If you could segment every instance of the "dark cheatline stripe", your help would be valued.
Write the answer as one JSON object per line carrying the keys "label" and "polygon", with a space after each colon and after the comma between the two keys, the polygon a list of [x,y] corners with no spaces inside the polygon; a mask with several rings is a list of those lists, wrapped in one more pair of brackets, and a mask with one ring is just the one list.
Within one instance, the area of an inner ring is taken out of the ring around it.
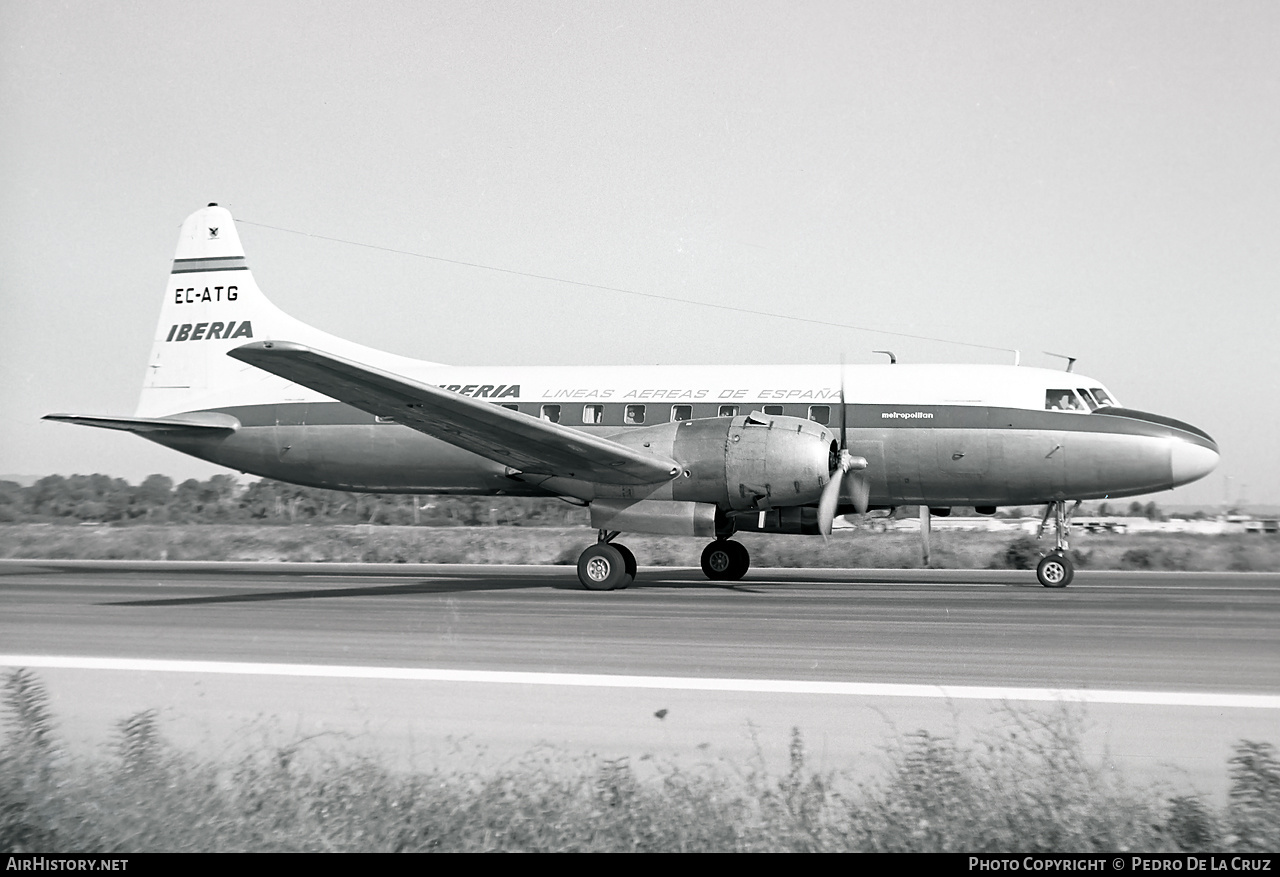
{"label": "dark cheatline stripe", "polygon": [[[1155,438],[1176,437],[1214,450],[1218,447],[1202,430],[1176,420],[1126,409],[1101,409],[1093,414],[974,406],[925,405],[916,407],[859,404],[850,404],[849,429],[857,435],[865,435],[868,430],[932,430],[936,429],[1037,430],[1145,436]],[[213,410],[236,417],[244,427],[273,426],[278,422],[293,425],[331,426],[353,424],[373,426],[373,415],[340,402],[312,402],[221,407]],[[604,426],[620,432],[627,428],[621,425],[622,410],[627,403],[603,403],[606,409]],[[647,426],[665,422],[671,406],[664,403],[654,406],[660,416],[650,420]],[[696,417],[712,417],[717,406],[712,404],[694,405]],[[519,403],[519,411],[537,417],[540,403]],[[805,405],[788,406],[788,416],[804,417]],[[882,417],[896,412],[933,415],[929,417]],[[833,410],[833,422],[838,422],[838,412]],[[577,426],[568,418],[564,425]]]}
{"label": "dark cheatline stripe", "polygon": [[1113,407],[1106,407],[1097,410],[1096,414],[1106,416],[1127,418],[1168,427],[1192,434],[1212,444],[1213,440],[1206,432],[1190,424],[1164,416],[1132,409]]}
{"label": "dark cheatline stripe", "polygon": [[231,256],[229,257],[215,257],[196,259],[174,259],[172,273],[179,274],[214,271],[248,270],[245,256]]}

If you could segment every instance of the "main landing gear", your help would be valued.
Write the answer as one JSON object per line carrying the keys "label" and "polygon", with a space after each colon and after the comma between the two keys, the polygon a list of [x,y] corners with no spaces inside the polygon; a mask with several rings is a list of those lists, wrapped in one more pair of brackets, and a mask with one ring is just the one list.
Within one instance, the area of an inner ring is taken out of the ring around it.
{"label": "main landing gear", "polygon": [[[585,589],[602,591],[626,589],[634,580],[637,568],[635,557],[626,546],[613,542],[620,532],[599,530],[597,543],[584,550],[578,559],[577,570],[580,582]],[[704,548],[701,559],[701,567],[707,578],[716,581],[738,581],[745,575],[750,566],[749,552],[741,543],[726,539],[717,539]]]}
{"label": "main landing gear", "polygon": [[1037,566],[1037,576],[1043,587],[1050,588],[1065,588],[1074,578],[1074,565],[1067,552],[1071,517],[1082,503],[1078,499],[1068,512],[1064,500],[1060,500],[1049,503],[1037,531],[1037,539],[1041,538],[1048,522],[1050,515],[1054,515],[1055,536],[1056,546],[1053,551],[1041,559]]}
{"label": "main landing gear", "polygon": [[704,548],[701,559],[701,567],[708,579],[719,581],[737,581],[744,577],[750,566],[749,552],[740,542],[724,539],[718,539]]}
{"label": "main landing gear", "polygon": [[585,589],[602,591],[624,589],[634,581],[637,565],[634,555],[625,545],[611,543],[620,532],[600,530],[597,543],[584,550],[578,559],[577,570],[580,582]]}

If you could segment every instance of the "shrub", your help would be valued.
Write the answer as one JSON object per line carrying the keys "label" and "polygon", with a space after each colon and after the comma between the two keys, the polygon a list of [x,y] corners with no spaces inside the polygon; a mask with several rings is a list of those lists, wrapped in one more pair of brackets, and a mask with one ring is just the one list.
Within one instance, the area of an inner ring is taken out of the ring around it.
{"label": "shrub", "polygon": [[1115,773],[1091,764],[1081,749],[1078,720],[1066,713],[1039,717],[1010,711],[1010,727],[969,747],[922,730],[902,738],[883,782],[861,787],[810,767],[802,734],[793,728],[788,766],[783,776],[706,767],[691,772],[660,766],[641,777],[628,759],[569,758],[541,749],[494,773],[392,772],[367,758],[326,755],[306,741],[257,753],[231,765],[209,762],[166,748],[153,711],[139,713],[119,723],[114,757],[105,765],[72,761],[59,756],[47,699],[36,677],[23,670],[10,674],[5,685],[6,748],[0,752],[0,852],[90,848],[104,852],[181,851],[714,851],[966,851],[970,852],[1273,851],[1280,845],[1280,761],[1272,744],[1243,740],[1233,749],[1229,803],[1219,814],[1197,797],[1158,798],[1154,793],[1129,790]]}
{"label": "shrub", "polygon": [[990,568],[998,568],[1020,570],[1030,570],[1035,569],[1043,554],[1042,546],[1040,541],[1031,536],[1024,535],[1017,538],[993,557]]}
{"label": "shrub", "polygon": [[1188,852],[1209,849],[1219,846],[1218,840],[1219,832],[1214,818],[1198,796],[1177,796],[1169,800],[1169,812],[1165,824],[1164,833],[1179,851]]}
{"label": "shrub", "polygon": [[1179,552],[1164,545],[1138,547],[1127,550],[1121,557],[1119,568],[1129,570],[1188,570],[1189,552]]}
{"label": "shrub", "polygon": [[1231,787],[1229,791],[1228,821],[1238,849],[1249,852],[1273,852],[1280,849],[1280,762],[1277,758],[1275,747],[1269,743],[1245,740],[1237,743],[1229,762],[1231,770]]}

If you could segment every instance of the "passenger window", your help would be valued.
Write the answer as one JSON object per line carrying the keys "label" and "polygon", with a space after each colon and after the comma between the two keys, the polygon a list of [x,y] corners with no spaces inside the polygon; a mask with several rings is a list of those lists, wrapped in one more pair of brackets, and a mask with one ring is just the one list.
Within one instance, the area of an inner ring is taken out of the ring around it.
{"label": "passenger window", "polygon": [[829,424],[830,420],[830,407],[824,405],[820,406],[809,406],[808,419],[823,425]]}
{"label": "passenger window", "polygon": [[783,415],[783,406],[779,405],[767,405],[763,407],[763,413],[767,415]]}
{"label": "passenger window", "polygon": [[583,405],[582,418],[582,423],[596,425],[603,423],[603,405],[595,404]]}
{"label": "passenger window", "polygon": [[1083,406],[1076,397],[1072,389],[1051,389],[1046,392],[1046,409],[1053,410],[1063,410],[1076,411],[1083,410]]}
{"label": "passenger window", "polygon": [[1100,406],[1117,406],[1117,404],[1111,396],[1102,388],[1093,388],[1092,391]]}
{"label": "passenger window", "polygon": [[506,409],[514,411],[519,411],[519,408],[517,404],[505,403],[500,406]]}
{"label": "passenger window", "polygon": [[739,406],[733,405],[721,405],[719,408],[719,417],[730,417],[737,416],[739,410]]}
{"label": "passenger window", "polygon": [[637,425],[645,423],[645,405],[641,404],[626,405],[624,417],[624,423],[631,425]]}
{"label": "passenger window", "polygon": [[555,423],[560,422],[561,412],[561,405],[541,405],[541,419]]}
{"label": "passenger window", "polygon": [[692,405],[674,405],[672,408],[671,419],[676,422],[685,421],[692,419]]}

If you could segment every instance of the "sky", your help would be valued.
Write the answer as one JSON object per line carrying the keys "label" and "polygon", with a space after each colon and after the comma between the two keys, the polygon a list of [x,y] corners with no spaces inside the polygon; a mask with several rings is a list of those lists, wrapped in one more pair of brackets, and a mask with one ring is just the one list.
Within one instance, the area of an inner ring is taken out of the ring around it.
{"label": "sky", "polygon": [[136,482],[153,472],[201,479],[222,470],[131,436],[38,420],[46,412],[133,413],[181,220],[209,201],[230,207],[259,285],[285,311],[326,331],[409,356],[454,364],[851,363],[883,361],[882,348],[909,362],[1007,362],[1061,368],[1045,350],[1077,357],[1076,370],[1103,381],[1125,405],[1182,419],[1209,431],[1223,448],[1220,469],[1200,483],[1152,497],[1163,503],[1280,502],[1280,345],[1276,345],[1280,196],[1280,8],[1275,2],[646,2],[100,3],[0,0],[0,474],[106,473]]}

